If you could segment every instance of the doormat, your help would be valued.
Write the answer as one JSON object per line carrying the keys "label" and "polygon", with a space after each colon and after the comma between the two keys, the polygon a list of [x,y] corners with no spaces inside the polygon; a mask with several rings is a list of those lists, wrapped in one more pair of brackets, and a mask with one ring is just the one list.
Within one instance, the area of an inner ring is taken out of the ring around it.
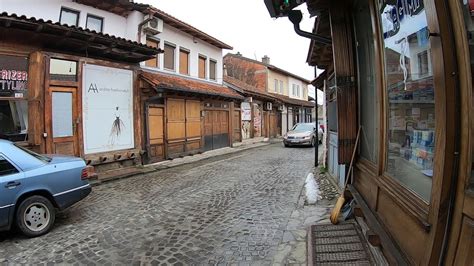
{"label": "doormat", "polygon": [[337,225],[329,224],[313,225],[309,228],[308,237],[308,262],[312,262],[312,265],[375,265],[372,258],[366,242],[358,225],[354,222],[345,222]]}

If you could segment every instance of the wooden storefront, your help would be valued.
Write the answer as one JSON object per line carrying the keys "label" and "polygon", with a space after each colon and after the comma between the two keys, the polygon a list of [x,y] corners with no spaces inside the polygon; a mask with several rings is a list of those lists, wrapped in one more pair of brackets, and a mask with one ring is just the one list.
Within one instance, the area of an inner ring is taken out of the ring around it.
{"label": "wooden storefront", "polygon": [[330,45],[312,42],[307,62],[327,70],[327,77],[334,73],[334,86],[337,91],[337,120],[339,147],[338,163],[348,164],[357,129],[361,126],[361,138],[351,191],[358,200],[369,227],[380,237],[382,250],[391,264],[433,265],[472,265],[474,261],[474,199],[472,191],[472,139],[474,128],[472,122],[472,66],[470,60],[474,51],[470,37],[473,31],[472,8],[465,2],[455,0],[439,1],[435,0],[419,1],[323,1],[308,1],[308,10],[319,14],[315,29],[318,34],[333,38]]}
{"label": "wooden storefront", "polygon": [[235,114],[234,101],[239,105],[243,97],[226,87],[182,77],[143,71],[140,75],[140,100],[143,107],[141,114],[148,119],[142,124],[146,129],[143,134],[144,141],[144,147],[146,151],[145,158],[147,163],[157,162],[162,160],[190,155],[210,150],[231,146],[237,128],[240,133],[240,127],[233,124]]}
{"label": "wooden storefront", "polygon": [[[94,165],[98,172],[140,164],[141,138],[139,132],[139,121],[132,118],[138,107],[133,96],[136,92],[136,79],[135,70],[140,62],[158,54],[160,50],[111,36],[84,30],[12,15],[2,14],[0,18],[0,35],[4,37],[0,45],[0,65],[8,62],[12,56],[27,60],[28,70],[26,79],[15,78],[14,82],[18,85],[23,81],[27,82],[26,90],[13,94],[13,98],[0,96],[0,101],[6,102],[22,115],[9,114],[11,118],[2,110],[1,117],[5,117],[13,124],[12,129],[1,128],[0,137],[12,140],[41,153],[73,155],[83,157],[89,165]],[[100,108],[96,103],[105,97],[118,100]],[[23,69],[13,67],[8,71],[22,73]],[[105,53],[104,48],[116,47]],[[102,144],[94,141],[105,139]],[[129,53],[132,48],[135,52]],[[13,132],[16,127],[18,132]]]}

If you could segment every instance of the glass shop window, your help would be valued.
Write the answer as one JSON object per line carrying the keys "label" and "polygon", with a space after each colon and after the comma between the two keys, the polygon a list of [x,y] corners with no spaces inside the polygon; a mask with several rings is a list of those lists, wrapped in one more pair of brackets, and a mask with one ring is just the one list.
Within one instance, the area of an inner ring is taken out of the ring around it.
{"label": "glass shop window", "polygon": [[[471,64],[471,68],[472,77],[474,78],[474,74],[472,71],[474,68],[474,5],[470,4],[470,1],[464,0],[460,0],[463,10],[463,15],[465,23],[467,40],[468,42],[470,52],[469,56]],[[474,194],[474,162],[471,162],[471,176],[468,189]],[[474,147],[471,146],[471,152],[473,156],[474,161]],[[473,87],[474,85],[474,79],[473,80]]]}
{"label": "glass shop window", "polygon": [[51,80],[66,81],[77,81],[77,62],[75,61],[65,60],[61,59],[51,58],[50,63],[50,72],[49,70]]}
{"label": "glass shop window", "polygon": [[377,108],[378,98],[376,91],[376,86],[375,79],[376,75],[374,67],[375,63],[374,59],[375,55],[374,41],[370,11],[369,2],[364,0],[355,1],[354,23],[355,25],[357,64],[358,73],[359,105],[359,120],[361,128],[360,149],[360,156],[374,163],[377,163],[378,155],[378,142],[379,138],[378,129],[378,122],[379,116]]}
{"label": "glass shop window", "polygon": [[427,24],[427,18],[424,7],[423,1],[416,1],[416,6],[411,2],[400,0],[394,2],[386,0],[382,2],[380,13],[384,44],[385,61],[386,87],[388,98],[388,108],[387,112],[388,126],[387,147],[388,145],[387,164],[386,172],[409,190],[416,194],[426,202],[430,202],[433,173],[433,160],[435,153],[435,85],[433,80],[430,45]]}
{"label": "glass shop window", "polygon": [[28,107],[27,100],[20,99],[22,100],[0,100],[0,139],[6,139],[14,142],[21,141],[27,141],[28,119]]}

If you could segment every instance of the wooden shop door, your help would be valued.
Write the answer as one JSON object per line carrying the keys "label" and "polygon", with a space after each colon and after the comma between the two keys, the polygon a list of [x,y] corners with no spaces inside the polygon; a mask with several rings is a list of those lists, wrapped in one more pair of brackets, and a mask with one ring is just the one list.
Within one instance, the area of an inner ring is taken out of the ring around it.
{"label": "wooden shop door", "polygon": [[206,151],[225,147],[229,146],[229,115],[228,111],[214,110],[209,110],[205,112],[204,128],[205,126],[204,134],[204,148]]}
{"label": "wooden shop door", "polygon": [[56,154],[79,156],[78,131],[80,124],[78,117],[77,88],[61,87],[49,87],[46,103],[46,118],[47,140],[47,153]]}
{"label": "wooden shop door", "polygon": [[165,156],[164,141],[164,108],[162,107],[151,105],[147,105],[147,124],[148,126],[147,143],[146,147],[148,156],[148,162],[151,163],[163,160]]}

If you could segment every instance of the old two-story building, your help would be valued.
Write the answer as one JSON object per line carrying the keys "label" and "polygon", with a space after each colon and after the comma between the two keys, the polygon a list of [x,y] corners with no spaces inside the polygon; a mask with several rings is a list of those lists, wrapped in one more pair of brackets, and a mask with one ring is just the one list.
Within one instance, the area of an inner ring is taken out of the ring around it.
{"label": "old two-story building", "polygon": [[327,95],[328,129],[333,132],[339,149],[334,155],[337,164],[349,165],[359,130],[360,136],[349,192],[357,201],[358,209],[369,226],[374,245],[378,245],[390,263],[396,265],[473,265],[474,253],[473,132],[473,59],[474,6],[471,1],[449,0],[401,1],[345,0],[306,0],[308,10],[316,19],[312,33],[298,31],[301,12],[293,9],[299,2],[265,1],[272,16],[288,16],[295,27],[297,33],[312,39],[308,57],[309,64],[326,71],[315,80],[315,86],[324,89]]}
{"label": "old two-story building", "polygon": [[115,1],[79,0],[51,0],[38,5],[36,1],[0,0],[0,36],[1,40],[0,47],[0,137],[14,141],[42,153],[75,155],[82,157],[99,172],[119,169],[123,171],[127,167],[187,154],[230,145],[232,100],[244,98],[227,87],[222,86],[222,49],[231,47],[153,7],[124,0]]}
{"label": "old two-story building", "polygon": [[312,122],[312,110],[314,107],[314,102],[308,101],[308,85],[310,81],[270,64],[270,58],[265,56],[259,61],[247,58],[238,53],[234,54],[229,53],[224,56],[225,71],[228,77],[224,79],[232,88],[236,88],[241,90],[246,98],[241,104],[242,116],[242,135],[243,139],[263,136],[268,137],[282,136],[297,123],[308,122]]}
{"label": "old two-story building", "polygon": [[[153,19],[146,24],[141,40],[151,46],[160,48],[165,52],[141,64],[142,70],[140,74],[141,104],[141,112],[144,116],[143,125],[144,139],[147,161],[152,162],[224,147],[231,145],[234,137],[240,140],[240,136],[234,136],[233,120],[235,115],[234,102],[240,102],[244,97],[233,90],[223,85],[223,49],[232,49],[232,47],[180,20],[160,10],[153,8],[150,14]],[[158,26],[149,24],[156,21]],[[236,126],[240,130],[240,122]],[[240,109],[238,104],[237,113]]]}

